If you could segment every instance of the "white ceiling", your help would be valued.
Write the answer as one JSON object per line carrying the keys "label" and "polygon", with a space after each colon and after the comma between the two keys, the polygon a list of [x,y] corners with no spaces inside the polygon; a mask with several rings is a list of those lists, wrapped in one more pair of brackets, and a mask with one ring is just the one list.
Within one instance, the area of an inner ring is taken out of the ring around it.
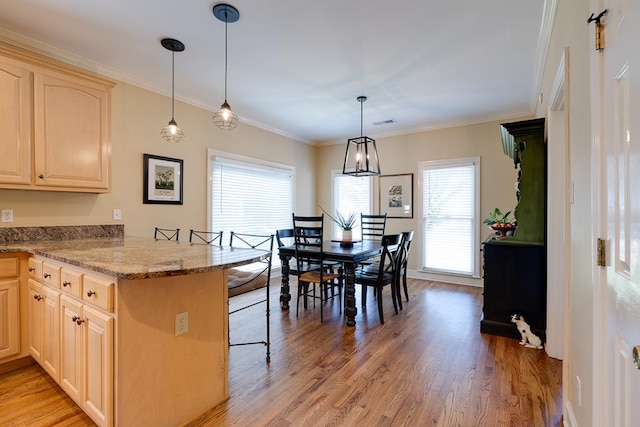
{"label": "white ceiling", "polygon": [[[228,101],[242,121],[306,142],[319,143],[360,136],[360,107],[356,96],[367,95],[368,101],[364,103],[364,134],[374,138],[447,126],[514,117],[532,113],[538,97],[540,67],[547,47],[546,24],[549,13],[544,0],[394,0],[231,0],[240,13],[239,22],[228,24]],[[186,50],[175,54],[175,98],[215,112],[224,99],[224,24],[212,15],[215,0],[0,0],[0,39],[8,40],[116,79],[164,94],[171,95],[171,52],[161,47],[160,40],[169,36],[185,43]],[[174,114],[179,124],[181,112],[178,105]],[[383,120],[395,120],[391,124],[373,125]],[[167,122],[170,117],[170,102],[167,103]]]}

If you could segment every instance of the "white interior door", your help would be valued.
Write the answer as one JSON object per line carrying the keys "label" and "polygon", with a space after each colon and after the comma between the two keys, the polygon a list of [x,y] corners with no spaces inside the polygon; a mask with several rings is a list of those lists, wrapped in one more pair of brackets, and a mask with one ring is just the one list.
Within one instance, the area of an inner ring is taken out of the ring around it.
{"label": "white interior door", "polygon": [[640,21],[639,9],[640,3],[634,0],[607,0],[605,6],[608,11],[604,18],[605,38],[605,49],[597,55],[602,55],[603,66],[602,81],[603,93],[601,107],[603,148],[601,198],[601,203],[606,203],[602,220],[606,231],[607,255],[606,280],[601,284],[607,288],[602,290],[602,309],[605,339],[601,361],[606,391],[602,397],[609,400],[601,416],[602,425],[628,427],[640,425],[640,406],[637,401],[640,391],[640,370],[636,369],[632,356],[632,348],[640,343],[640,86],[640,52],[638,48]]}

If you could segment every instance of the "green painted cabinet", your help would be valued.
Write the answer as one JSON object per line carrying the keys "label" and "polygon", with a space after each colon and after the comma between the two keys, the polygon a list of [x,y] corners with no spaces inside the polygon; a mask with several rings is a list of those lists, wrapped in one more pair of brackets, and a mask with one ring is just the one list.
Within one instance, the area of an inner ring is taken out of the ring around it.
{"label": "green painted cabinet", "polygon": [[522,315],[537,335],[544,340],[546,333],[546,252],[545,245],[546,225],[546,145],[544,137],[544,119],[535,119],[501,125],[502,139],[504,151],[514,162],[517,175],[517,205],[514,210],[517,227],[514,235],[499,239],[494,238],[483,242],[484,284],[483,318],[480,331],[519,339],[520,335],[510,318],[512,314]]}

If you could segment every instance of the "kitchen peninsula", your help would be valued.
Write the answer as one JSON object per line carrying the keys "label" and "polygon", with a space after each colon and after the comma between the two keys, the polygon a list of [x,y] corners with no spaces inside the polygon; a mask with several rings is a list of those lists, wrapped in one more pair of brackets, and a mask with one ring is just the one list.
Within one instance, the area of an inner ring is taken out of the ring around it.
{"label": "kitchen peninsula", "polygon": [[[228,398],[228,338],[227,269],[262,259],[269,255],[265,251],[154,240],[150,238],[123,236],[123,226],[85,226],[81,227],[30,227],[19,229],[0,229],[0,261],[9,266],[16,265],[19,291],[19,320],[15,326],[21,329],[18,356],[31,355],[98,425],[134,425],[173,426],[186,422]],[[0,358],[0,364],[12,358]]]}

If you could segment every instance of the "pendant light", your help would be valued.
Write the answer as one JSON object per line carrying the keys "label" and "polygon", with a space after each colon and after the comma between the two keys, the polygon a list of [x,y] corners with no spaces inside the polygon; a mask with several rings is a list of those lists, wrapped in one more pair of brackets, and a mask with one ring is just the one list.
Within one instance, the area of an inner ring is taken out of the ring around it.
{"label": "pendant light", "polygon": [[175,66],[175,62],[174,60],[175,52],[180,52],[184,51],[185,47],[183,43],[177,40],[170,38],[161,39],[161,43],[164,48],[172,52],[172,88],[171,103],[172,117],[168,124],[161,132],[162,138],[168,142],[178,143],[182,141],[184,137],[184,134],[177,124],[174,117],[174,105],[175,99],[174,92],[175,72],[174,74]]}
{"label": "pendant light", "polygon": [[363,103],[367,100],[367,96],[360,96],[356,98],[361,105],[361,121],[360,119],[361,128],[360,137],[348,139],[343,168],[343,174],[357,176],[380,176],[380,168],[377,150],[375,140],[363,135]]}
{"label": "pendant light", "polygon": [[234,129],[238,123],[238,116],[232,111],[227,99],[227,24],[238,21],[239,17],[239,11],[234,7],[227,4],[218,4],[213,7],[213,13],[216,18],[225,23],[225,70],[224,93],[224,101],[219,110],[213,115],[213,119],[216,126],[221,129],[228,130]]}

